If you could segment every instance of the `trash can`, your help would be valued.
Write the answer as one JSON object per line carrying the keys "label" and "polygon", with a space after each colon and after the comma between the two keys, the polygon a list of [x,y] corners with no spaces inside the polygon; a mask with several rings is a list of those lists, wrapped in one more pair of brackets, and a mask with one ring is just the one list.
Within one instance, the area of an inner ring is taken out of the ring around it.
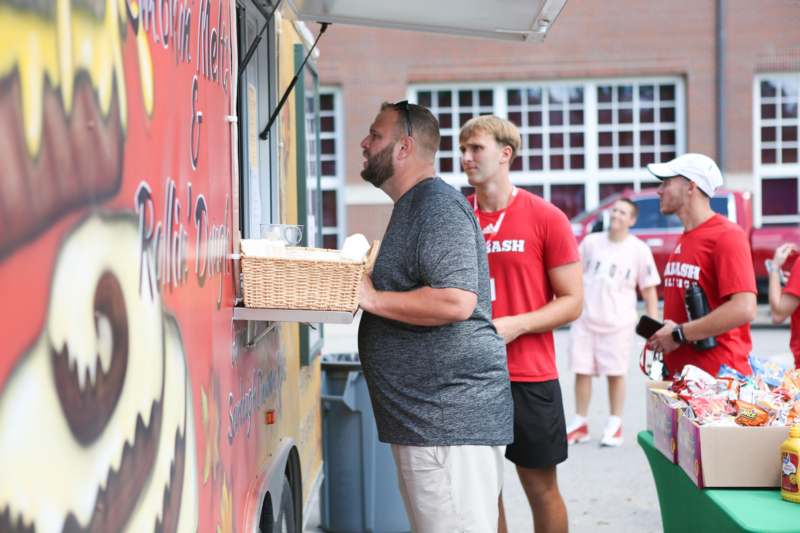
{"label": "trash can", "polygon": [[321,494],[321,529],[333,533],[398,533],[411,531],[398,485],[395,465],[389,444],[379,442],[370,398],[357,353],[322,355],[322,410],[324,476]]}

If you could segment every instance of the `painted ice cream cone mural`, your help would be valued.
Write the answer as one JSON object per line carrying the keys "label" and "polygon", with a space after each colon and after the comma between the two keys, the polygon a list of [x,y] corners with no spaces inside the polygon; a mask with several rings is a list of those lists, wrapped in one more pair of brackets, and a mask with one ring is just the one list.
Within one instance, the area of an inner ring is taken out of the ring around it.
{"label": "painted ice cream cone mural", "polygon": [[[173,317],[164,312],[160,294],[140,298],[137,271],[138,230],[134,216],[104,212],[78,222],[62,243],[53,267],[46,315],[38,337],[10,371],[0,396],[0,469],[6,482],[0,486],[0,531],[140,531],[155,528],[165,531],[195,531],[197,526],[197,493],[192,395],[180,331]],[[110,197],[121,188],[127,102],[122,52],[127,20],[123,2],[70,2],[61,0],[49,3],[0,2],[0,126],[0,185],[0,257],[44,231],[62,215]],[[147,42],[138,34],[139,88],[146,109],[153,109],[152,70]]]}
{"label": "painted ice cream cone mural", "polygon": [[[197,492],[192,399],[181,336],[174,318],[163,310],[160,298],[139,298],[136,271],[137,225],[132,217],[102,214],[85,219],[65,241],[57,259],[45,327],[34,344],[11,373],[0,400],[0,470],[14,482],[0,484],[0,500],[6,507],[0,522],[0,530],[11,531],[33,525],[40,532],[69,530],[88,531],[147,531],[159,522],[165,531],[195,531],[197,526]],[[28,416],[20,417],[20,405],[25,405]]]}
{"label": "painted ice cream cone mural", "polygon": [[[49,226],[56,218],[73,209],[111,197],[120,188],[128,109],[122,46],[126,33],[125,3],[112,0],[71,2],[67,0],[29,3],[7,0],[0,3],[0,110],[0,196],[0,256]],[[146,110],[153,107],[153,74],[146,37],[141,33],[136,35],[141,93]]]}

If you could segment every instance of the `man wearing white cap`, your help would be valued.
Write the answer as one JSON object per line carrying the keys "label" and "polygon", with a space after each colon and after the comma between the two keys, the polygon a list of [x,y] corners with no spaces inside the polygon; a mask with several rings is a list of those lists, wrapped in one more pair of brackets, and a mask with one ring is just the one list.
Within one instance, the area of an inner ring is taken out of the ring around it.
{"label": "man wearing white cap", "polygon": [[[748,358],[752,346],[749,323],[756,314],[756,288],[749,243],[743,229],[710,209],[710,199],[723,183],[721,172],[713,160],[702,154],[688,153],[664,164],[648,164],[648,170],[662,181],[658,191],[661,213],[678,215],[684,226],[684,231],[669,259],[663,276],[665,325],[648,340],[649,348],[664,352],[664,362],[670,376],[679,373],[687,363],[700,367],[713,375],[717,374],[721,365],[725,364],[746,375],[751,374]],[[685,302],[686,289],[698,285],[707,299],[708,314],[689,320]],[[697,342],[715,337],[715,346],[703,349]]]}

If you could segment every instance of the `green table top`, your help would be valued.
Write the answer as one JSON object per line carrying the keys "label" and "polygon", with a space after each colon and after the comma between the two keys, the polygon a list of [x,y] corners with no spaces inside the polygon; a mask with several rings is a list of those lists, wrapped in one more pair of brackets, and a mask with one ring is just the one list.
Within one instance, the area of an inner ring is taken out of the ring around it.
{"label": "green table top", "polygon": [[667,460],[653,445],[653,438],[651,432],[643,431],[638,434],[637,439],[650,464],[657,490],[665,532],[733,532],[740,531],[766,533],[781,533],[800,532],[800,505],[782,500],[779,489],[698,489],[680,467]]}

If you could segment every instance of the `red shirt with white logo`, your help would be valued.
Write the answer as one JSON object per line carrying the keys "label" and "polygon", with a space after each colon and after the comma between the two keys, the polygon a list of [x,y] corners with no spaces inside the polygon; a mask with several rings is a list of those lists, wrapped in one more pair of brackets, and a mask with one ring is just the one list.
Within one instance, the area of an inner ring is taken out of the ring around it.
{"label": "red shirt with white logo", "polygon": [[[539,309],[554,298],[547,271],[553,268],[579,261],[577,245],[568,220],[564,213],[547,201],[524,190],[517,189],[509,205],[503,210],[492,212],[475,211],[486,241],[490,275],[492,279],[492,304],[493,318],[522,314]],[[536,382],[552,380],[558,378],[552,332],[522,335],[506,346],[511,381]],[[475,206],[474,195],[468,199]]]}
{"label": "red shirt with white logo", "polygon": [[[705,293],[711,311],[716,309],[735,293],[756,292],[755,279],[749,243],[743,230],[723,216],[716,214],[696,228],[683,233],[666,266],[663,278],[664,296],[664,318],[680,324],[688,321],[684,298],[685,288],[698,283]],[[748,360],[752,345],[749,324],[745,324],[716,336],[717,346],[709,350],[697,351],[690,342],[663,356],[670,373],[679,373],[687,363],[695,365],[716,376],[722,364],[727,364],[747,376],[752,373]]]}
{"label": "red shirt with white logo", "polygon": [[[791,334],[790,341],[790,349],[793,354],[796,368],[800,368],[800,307],[799,305],[791,315],[790,330]],[[798,258],[791,269],[787,285],[784,287],[783,292],[794,296],[800,298],[800,258]]]}

